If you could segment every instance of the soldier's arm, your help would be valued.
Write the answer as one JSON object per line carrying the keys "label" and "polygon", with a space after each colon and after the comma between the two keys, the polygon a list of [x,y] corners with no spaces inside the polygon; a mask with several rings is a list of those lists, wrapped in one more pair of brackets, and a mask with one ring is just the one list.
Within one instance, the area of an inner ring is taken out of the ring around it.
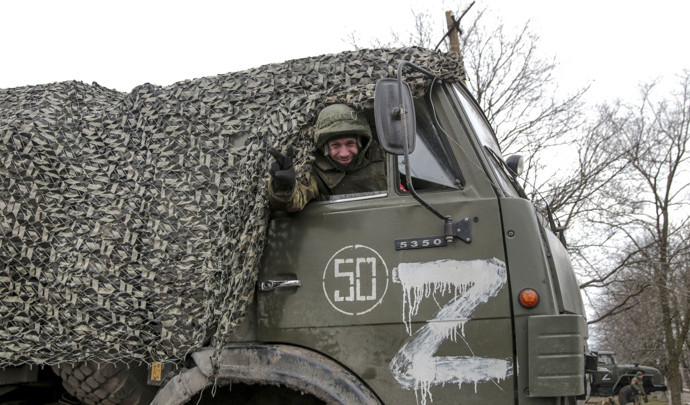
{"label": "soldier's arm", "polygon": [[270,180],[269,183],[269,205],[272,210],[280,210],[290,212],[300,211],[305,207],[307,203],[317,197],[319,193],[317,184],[313,178],[309,175],[308,183],[304,184],[297,182],[291,193],[280,193],[273,191]]}

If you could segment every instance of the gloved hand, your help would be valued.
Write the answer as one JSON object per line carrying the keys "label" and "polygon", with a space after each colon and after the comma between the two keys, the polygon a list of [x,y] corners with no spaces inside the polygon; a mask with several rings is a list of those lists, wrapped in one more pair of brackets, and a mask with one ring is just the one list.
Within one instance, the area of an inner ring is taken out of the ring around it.
{"label": "gloved hand", "polygon": [[292,146],[288,145],[285,155],[284,155],[274,148],[268,150],[274,159],[269,168],[269,173],[271,176],[272,188],[274,192],[286,194],[292,192],[295,185],[296,177],[293,164],[294,150]]}

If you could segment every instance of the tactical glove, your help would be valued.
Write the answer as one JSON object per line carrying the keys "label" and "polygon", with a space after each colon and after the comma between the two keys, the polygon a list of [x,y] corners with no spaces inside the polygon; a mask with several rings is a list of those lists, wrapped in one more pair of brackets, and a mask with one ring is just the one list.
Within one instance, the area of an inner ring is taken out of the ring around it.
{"label": "tactical glove", "polygon": [[275,193],[282,194],[286,194],[291,193],[295,185],[296,177],[294,167],[292,161],[294,154],[294,150],[291,145],[288,145],[285,155],[284,155],[274,148],[268,150],[274,159],[269,168],[269,173],[271,176],[272,188]]}

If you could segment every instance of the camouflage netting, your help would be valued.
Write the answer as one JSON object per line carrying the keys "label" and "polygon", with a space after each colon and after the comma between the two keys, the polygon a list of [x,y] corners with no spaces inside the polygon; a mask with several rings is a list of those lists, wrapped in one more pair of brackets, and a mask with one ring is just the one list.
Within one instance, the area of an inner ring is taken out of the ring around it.
{"label": "camouflage netting", "polygon": [[[253,294],[267,221],[266,190],[267,147],[294,144],[299,151],[296,168],[304,174],[310,167],[311,127],[319,110],[328,103],[344,102],[358,108],[373,108],[374,81],[381,77],[395,77],[399,60],[410,60],[449,79],[465,75],[458,57],[415,48],[391,50],[365,50],[290,61],[240,72],[180,82],[167,87],[144,84],[127,94],[75,81],[0,90],[0,366],[102,360],[166,360],[182,358],[190,351],[211,341],[220,342],[244,316],[245,307]],[[425,91],[418,75],[413,87],[416,92]]]}

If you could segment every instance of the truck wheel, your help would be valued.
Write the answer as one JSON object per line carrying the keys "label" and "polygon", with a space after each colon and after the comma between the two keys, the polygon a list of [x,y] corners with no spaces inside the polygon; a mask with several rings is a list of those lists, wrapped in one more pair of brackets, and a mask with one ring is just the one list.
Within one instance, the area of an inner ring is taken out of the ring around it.
{"label": "truck wheel", "polygon": [[627,385],[620,389],[618,396],[619,404],[624,405],[628,404],[629,403],[634,403],[634,395],[632,387],[629,385]]}
{"label": "truck wheel", "polygon": [[146,385],[147,370],[146,366],[128,366],[123,363],[99,363],[92,361],[88,361],[77,364],[61,364],[53,366],[53,370],[62,380],[64,388],[72,395],[78,398],[85,405],[133,405],[148,404],[156,394],[157,387]]}

